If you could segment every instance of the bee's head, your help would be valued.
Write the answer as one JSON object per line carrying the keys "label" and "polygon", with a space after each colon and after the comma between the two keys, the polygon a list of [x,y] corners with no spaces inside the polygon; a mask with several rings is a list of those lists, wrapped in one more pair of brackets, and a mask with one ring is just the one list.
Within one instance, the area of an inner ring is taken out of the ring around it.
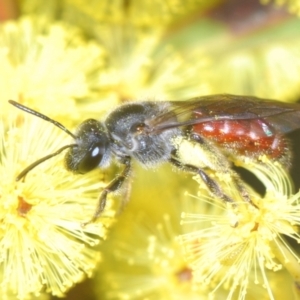
{"label": "bee's head", "polygon": [[60,123],[32,109],[10,99],[9,103],[22,110],[49,122],[60,128],[74,139],[75,143],[63,146],[55,152],[39,159],[28,166],[17,176],[16,181],[26,178],[25,177],[30,171],[43,162],[59,154],[66,149],[69,149],[65,157],[65,164],[67,169],[75,173],[80,173],[82,174],[92,170],[108,161],[109,151],[109,140],[102,123],[93,119],[89,119],[83,122],[79,127],[75,135]]}
{"label": "bee's head", "polygon": [[75,173],[83,174],[88,172],[94,169],[98,166],[105,165],[108,159],[109,153],[109,140],[103,124],[95,119],[89,119],[81,123],[78,128],[75,135],[75,146],[70,148],[66,154],[65,159],[65,163],[66,169]]}

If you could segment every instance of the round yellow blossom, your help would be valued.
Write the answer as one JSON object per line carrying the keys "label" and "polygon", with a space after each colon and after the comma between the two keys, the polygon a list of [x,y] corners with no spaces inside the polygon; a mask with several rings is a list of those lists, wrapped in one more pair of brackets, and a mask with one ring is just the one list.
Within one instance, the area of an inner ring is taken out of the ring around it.
{"label": "round yellow blossom", "polygon": [[78,30],[59,22],[51,23],[43,19],[31,17],[25,17],[15,21],[9,21],[2,24],[0,28],[0,88],[1,92],[0,103],[0,111],[4,112],[6,100],[12,99],[39,111],[46,110],[48,115],[68,122],[82,118],[78,106],[78,99],[87,98],[93,94],[93,80],[95,73],[103,63],[103,50],[94,43],[84,41]]}
{"label": "round yellow blossom", "polygon": [[66,290],[86,276],[90,276],[100,258],[100,253],[92,248],[106,237],[106,232],[113,219],[113,212],[108,205],[99,221],[82,227],[82,223],[89,220],[95,211],[100,190],[103,185],[99,169],[85,175],[73,175],[64,168],[62,154],[46,161],[32,170],[20,182],[15,179],[24,168],[40,158],[57,150],[67,143],[65,133],[43,121],[28,115],[19,117],[14,119],[10,118],[9,124],[0,122],[0,196],[1,200],[0,211],[1,222],[0,227],[0,282],[1,298],[5,299],[6,294],[13,293],[20,299],[25,299],[30,294],[38,294],[43,291],[59,296],[63,296]]}
{"label": "round yellow blossom", "polygon": [[[211,199],[211,203],[216,203],[219,207],[223,207],[223,212],[216,214],[185,213],[183,217],[184,222],[197,222],[198,230],[182,235],[182,241],[185,246],[188,259],[191,263],[196,281],[207,284],[211,289],[211,298],[220,286],[230,291],[226,299],[249,299],[245,297],[249,291],[249,286],[254,284],[263,286],[269,298],[273,300],[276,296],[276,288],[269,280],[269,272],[276,272],[285,267],[293,277],[294,281],[298,282],[300,274],[299,258],[295,251],[289,246],[284,237],[287,236],[299,242],[298,228],[300,224],[299,203],[300,193],[292,194],[292,186],[291,181],[286,172],[278,163],[270,161],[263,157],[263,162],[250,164],[249,168],[262,182],[267,189],[264,198],[252,192],[251,196],[256,206],[240,201],[235,206],[223,204],[219,199]],[[231,185],[232,193],[237,194],[234,186],[229,181],[220,183],[223,185]],[[199,202],[203,201],[200,196]]]}

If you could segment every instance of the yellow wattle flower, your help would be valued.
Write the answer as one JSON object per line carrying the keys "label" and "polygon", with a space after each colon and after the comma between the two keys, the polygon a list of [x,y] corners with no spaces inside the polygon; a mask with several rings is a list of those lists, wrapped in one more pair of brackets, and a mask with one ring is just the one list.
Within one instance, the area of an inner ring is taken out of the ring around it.
{"label": "yellow wattle flower", "polygon": [[63,163],[63,154],[46,161],[28,173],[24,179],[16,182],[16,176],[31,163],[46,155],[54,152],[67,143],[65,134],[58,129],[51,126],[46,122],[29,115],[19,116],[14,119],[10,116],[10,121],[6,123],[0,122],[0,185],[0,216],[1,220],[0,261],[1,298],[5,300],[5,295],[14,294],[20,299],[24,299],[31,294],[39,294],[42,290],[61,297],[68,289],[86,276],[90,276],[101,257],[95,246],[106,237],[107,227],[112,223],[114,212],[108,205],[99,221],[82,227],[82,223],[89,220],[95,211],[100,190],[104,185],[101,181],[101,172],[97,170],[82,176],[72,174],[65,169]]}
{"label": "yellow wattle flower", "polygon": [[[266,193],[263,198],[252,191],[251,196],[257,208],[240,200],[236,206],[226,205],[220,199],[210,198],[211,203],[221,208],[220,213],[183,213],[183,222],[194,222],[198,223],[198,229],[182,236],[182,242],[185,246],[188,259],[194,272],[195,280],[206,284],[212,288],[210,293],[212,297],[221,286],[228,290],[227,300],[232,299],[249,299],[245,296],[251,291],[250,286],[256,289],[264,287],[266,296],[274,300],[279,291],[277,287],[272,285],[268,273],[272,272],[276,273],[284,267],[291,274],[296,285],[300,274],[299,256],[285,240],[284,235],[298,242],[300,237],[297,229],[300,224],[300,207],[299,203],[300,193],[293,194],[291,180],[284,169],[276,162],[269,161],[266,157],[262,157],[263,162],[257,163],[248,162],[248,169],[256,175],[266,187]],[[234,196],[236,188],[231,182],[221,182],[221,186],[230,186]],[[208,199],[199,196],[199,205]],[[286,297],[293,297],[286,292]]]}
{"label": "yellow wattle flower", "polygon": [[82,118],[79,107],[78,100],[87,99],[93,95],[94,84],[93,79],[103,62],[104,52],[100,46],[95,43],[84,40],[79,30],[61,22],[50,22],[44,19],[36,17],[24,17],[17,20],[4,22],[0,27],[0,88],[1,92],[0,101],[0,109],[2,113],[7,112],[5,104],[9,98],[17,101],[39,111],[42,111],[52,117],[69,124]]}

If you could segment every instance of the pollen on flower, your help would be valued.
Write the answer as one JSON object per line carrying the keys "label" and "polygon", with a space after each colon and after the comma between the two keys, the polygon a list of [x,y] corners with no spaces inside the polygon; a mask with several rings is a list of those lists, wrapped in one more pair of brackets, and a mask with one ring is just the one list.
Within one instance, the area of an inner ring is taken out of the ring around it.
{"label": "pollen on flower", "polygon": [[1,200],[0,209],[1,222],[0,227],[0,283],[1,299],[10,299],[8,295],[14,294],[18,299],[25,299],[30,295],[35,295],[45,291],[61,297],[73,285],[87,276],[91,276],[93,270],[100,259],[100,255],[93,247],[106,237],[107,228],[113,221],[114,211],[108,205],[99,221],[82,227],[82,223],[90,219],[94,212],[101,187],[101,175],[97,170],[83,176],[77,176],[65,170],[63,163],[63,154],[46,161],[31,171],[20,181],[15,180],[18,174],[31,163],[44,156],[55,151],[65,144],[64,134],[41,120],[25,116],[24,120],[10,120],[10,124],[0,122],[0,196]]}
{"label": "pollen on flower", "polygon": [[[101,36],[101,39],[107,38],[106,43],[110,43],[111,35],[115,34],[117,38],[115,47],[111,51],[111,57],[108,58],[110,62],[105,71],[101,72],[99,76],[99,82],[101,97],[106,98],[114,99],[114,102],[127,101],[131,99],[149,99],[149,96],[158,99],[186,99],[193,96],[196,88],[198,93],[204,94],[209,92],[209,85],[200,83],[197,77],[198,72],[204,69],[208,64],[206,56],[200,53],[189,52],[189,59],[175,47],[168,45],[161,46],[160,32],[143,36],[138,35],[137,30],[131,29],[131,35],[136,35],[134,41],[121,38],[122,34],[119,32],[111,32],[108,28]],[[158,47],[160,51],[159,58],[153,55]],[[181,76],[185,76],[185,82],[183,82]],[[99,103],[95,103],[93,107],[98,107]],[[122,49],[121,54],[119,49]]]}
{"label": "pollen on flower", "polygon": [[[220,287],[228,291],[227,299],[232,299],[236,296],[240,299],[245,299],[246,295],[253,292],[248,288],[253,284],[257,285],[256,290],[261,289],[272,300],[276,295],[276,289],[268,279],[269,272],[277,272],[283,268],[287,269],[296,281],[300,274],[299,259],[298,255],[282,236],[288,236],[298,242],[300,238],[296,228],[300,225],[299,204],[300,193],[292,195],[291,182],[285,170],[277,163],[270,161],[264,156],[263,163],[256,163],[248,167],[260,179],[265,186],[267,191],[264,197],[259,196],[249,188],[250,194],[256,206],[246,203],[239,202],[235,207],[223,205],[220,199],[210,198],[211,205],[219,207],[219,212],[207,213],[183,213],[183,224],[198,223],[198,229],[182,235],[181,240],[186,250],[186,254],[193,270],[193,274],[196,281],[205,283],[210,287],[212,297]],[[236,194],[236,187],[228,181],[227,185],[231,186],[232,194]],[[232,226],[232,218],[235,214],[237,221],[236,226]],[[199,203],[206,202],[203,198],[199,197]],[[225,187],[228,192],[231,188]],[[222,187],[227,184],[223,182]]]}
{"label": "pollen on flower", "polygon": [[0,63],[1,67],[0,74],[1,78],[0,85],[1,92],[0,106],[3,113],[7,99],[13,99],[34,109],[40,110],[46,107],[48,114],[59,120],[70,121],[80,118],[77,100],[83,97],[90,97],[93,92],[93,77],[103,62],[104,52],[100,46],[95,43],[85,41],[81,36],[78,30],[59,22],[55,23],[50,23],[43,19],[31,17],[23,17],[16,21],[10,21],[3,23],[0,27]]}

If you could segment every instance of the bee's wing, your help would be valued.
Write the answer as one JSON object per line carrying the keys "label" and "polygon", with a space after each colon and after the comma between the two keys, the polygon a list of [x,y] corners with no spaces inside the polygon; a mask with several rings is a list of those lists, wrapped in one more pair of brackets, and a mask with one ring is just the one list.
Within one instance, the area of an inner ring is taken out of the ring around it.
{"label": "bee's wing", "polygon": [[265,99],[249,96],[241,96],[226,94],[221,94],[217,95],[212,95],[195,98],[185,101],[171,101],[171,107],[166,112],[156,116],[151,122],[153,131],[160,131],[175,127],[193,125],[209,121],[228,120],[264,119],[278,131],[284,133],[300,128],[300,104],[280,102],[273,100]]}

